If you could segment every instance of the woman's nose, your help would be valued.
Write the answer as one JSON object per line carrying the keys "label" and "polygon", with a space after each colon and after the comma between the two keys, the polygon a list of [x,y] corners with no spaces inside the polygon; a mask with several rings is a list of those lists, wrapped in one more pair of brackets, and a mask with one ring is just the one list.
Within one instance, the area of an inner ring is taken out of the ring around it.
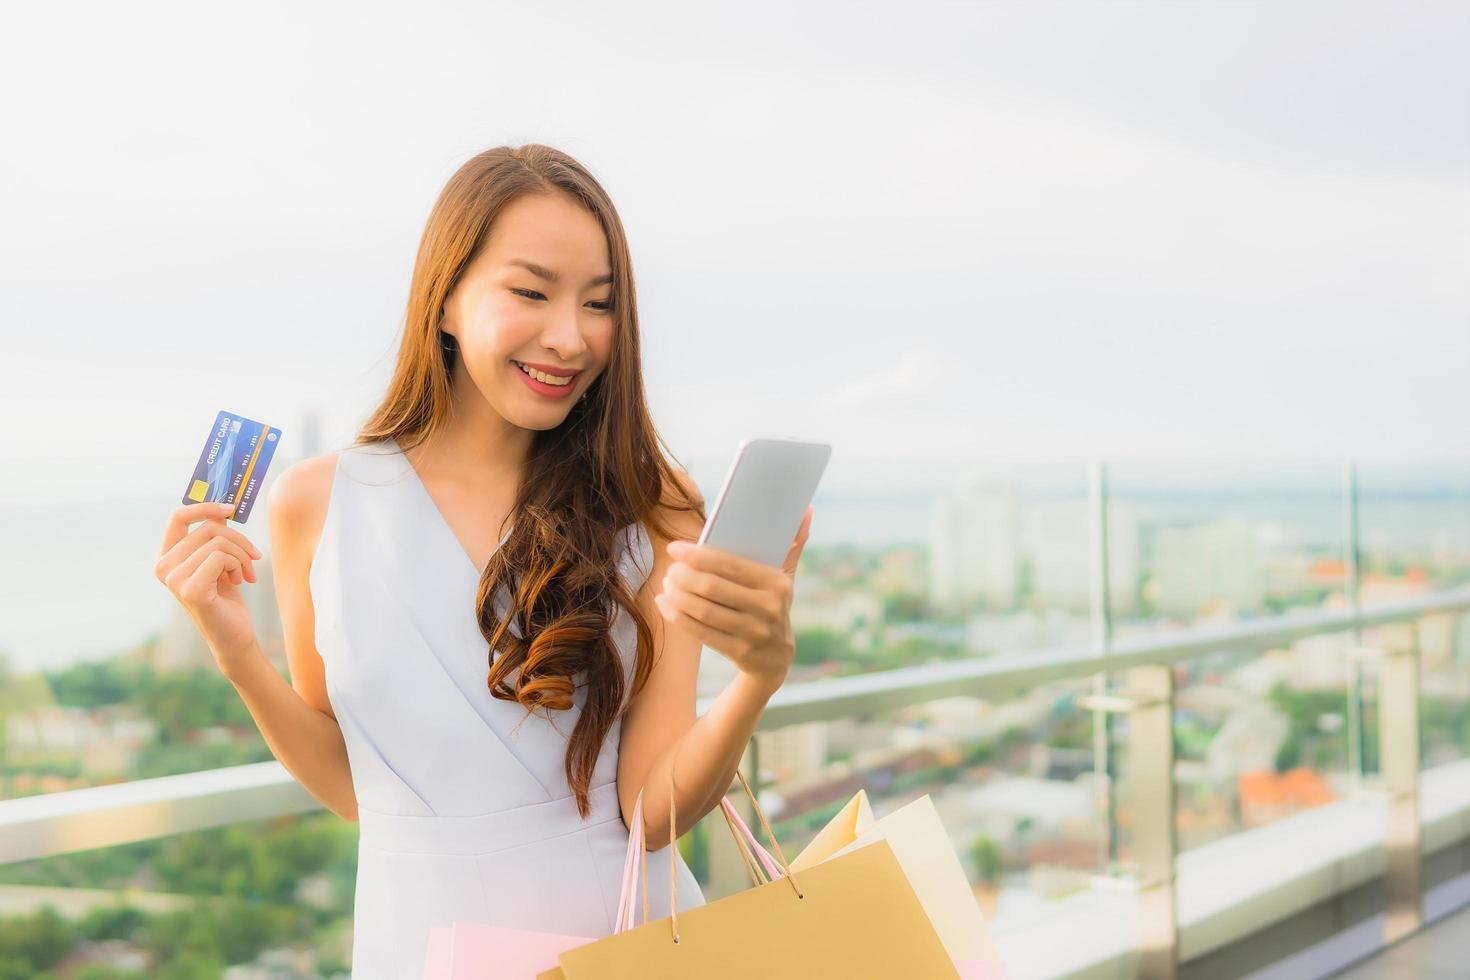
{"label": "woman's nose", "polygon": [[576,314],[557,316],[554,326],[543,339],[545,346],[558,351],[563,361],[574,359],[587,347],[586,343],[582,336],[581,327]]}

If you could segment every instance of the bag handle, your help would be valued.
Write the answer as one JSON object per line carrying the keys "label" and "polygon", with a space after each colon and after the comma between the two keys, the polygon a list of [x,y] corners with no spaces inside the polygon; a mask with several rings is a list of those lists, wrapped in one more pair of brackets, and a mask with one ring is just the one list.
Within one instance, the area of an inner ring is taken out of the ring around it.
{"label": "bag handle", "polygon": [[[767,818],[742,772],[737,768],[735,773],[776,853],[774,860],[757,839],[726,795],[721,798],[721,810],[755,884],[762,885],[755,860],[749,851],[752,847],[772,881],[779,875],[789,879],[799,900],[805,896],[780,847]],[[634,927],[634,905],[638,891],[637,878],[642,878],[643,923],[649,920],[647,885],[646,836],[643,815],[643,788],[639,789],[631,816],[632,830],[625,855],[624,875],[618,911],[614,924],[614,935]],[[674,766],[678,750],[670,766],[669,784],[670,876],[670,918],[673,943],[680,943],[677,921],[677,867]]]}
{"label": "bag handle", "polygon": [[726,805],[728,801],[722,797],[720,812],[724,818],[736,844],[736,849],[751,878],[753,886],[758,887],[773,878],[762,871],[751,851],[750,843],[741,834],[739,829],[733,821]]}
{"label": "bag handle", "polygon": [[738,828],[737,840],[742,837],[760,860],[767,874],[767,880],[773,880],[780,875],[780,867],[771,855],[760,843],[727,796],[721,798],[721,807],[726,816],[727,824],[731,824],[732,833],[736,833]]}

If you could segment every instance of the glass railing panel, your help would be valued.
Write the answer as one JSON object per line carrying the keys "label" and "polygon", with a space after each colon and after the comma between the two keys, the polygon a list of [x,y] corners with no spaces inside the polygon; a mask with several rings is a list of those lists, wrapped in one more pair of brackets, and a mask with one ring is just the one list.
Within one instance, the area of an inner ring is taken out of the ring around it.
{"label": "glass railing panel", "polygon": [[1077,698],[1090,691],[1090,681],[1083,679],[1045,684],[1003,701],[960,696],[829,722],[801,724],[757,733],[763,803],[787,857],[794,857],[859,789],[865,791],[878,818],[926,794],[931,797],[984,911],[992,919],[1018,916],[1085,889],[1103,866],[1104,828],[1093,771],[1091,715],[1075,707]]}
{"label": "glass railing panel", "polygon": [[324,812],[275,818],[0,866],[0,973],[8,977],[52,975],[64,959],[68,975],[131,978],[220,976],[231,965],[254,964],[277,975],[347,978],[351,968],[351,922],[356,866],[357,826]]}
{"label": "glass railing panel", "polygon": [[1116,638],[1342,604],[1345,584],[1343,468],[1328,465],[1145,463],[1110,464],[1108,472],[1110,506],[1109,541],[1114,572],[1110,586],[1114,634]]}
{"label": "glass railing panel", "polygon": [[1470,461],[1428,464],[1362,464],[1357,467],[1359,544],[1361,565],[1360,597],[1365,605],[1452,587],[1470,581]]}
{"label": "glass railing panel", "polygon": [[1470,757],[1470,614],[1440,614],[1418,620],[1416,633],[1419,656],[1419,708],[1421,732],[1420,763],[1423,770]]}
{"label": "glass railing panel", "polygon": [[[913,474],[895,464],[892,486],[872,485],[840,472],[817,494],[811,536],[803,552],[791,614],[797,638],[796,663],[787,683],[913,666],[928,662],[1085,644],[1089,635],[1087,488],[1085,468],[1077,465],[955,465]],[[703,657],[701,693],[713,695],[730,675],[728,664],[715,653]]]}
{"label": "glass railing panel", "polygon": [[[1345,798],[1355,791],[1348,744],[1349,635],[1338,633],[1316,635],[1264,653],[1223,651],[1175,665],[1175,778],[1177,847],[1181,853],[1222,838],[1280,821],[1297,813]],[[1125,717],[1116,736],[1118,740],[1120,856],[1127,860],[1131,777]]]}
{"label": "glass railing panel", "polygon": [[[190,472],[196,457],[112,457],[93,461],[113,477],[94,486],[58,475],[76,469],[75,459],[32,459],[7,484],[0,510],[0,537],[7,545],[0,566],[0,798],[32,795],[271,759],[270,753],[234,688],[221,677],[206,644],[182,607],[152,573],[170,511],[178,506],[180,473]],[[241,586],[263,649],[284,673],[285,658],[276,606],[265,512],[258,509],[242,530],[267,556],[255,564],[258,581]],[[88,543],[85,580],[100,585],[79,593],[77,556],[54,543],[74,534],[85,527]],[[272,475],[300,457],[277,455]]]}
{"label": "glass railing panel", "polygon": [[125,655],[95,660],[81,660],[60,667],[26,671],[10,664],[0,668],[0,778],[0,798],[18,797],[272,760],[271,753],[235,689],[214,666],[181,662],[170,664]]}

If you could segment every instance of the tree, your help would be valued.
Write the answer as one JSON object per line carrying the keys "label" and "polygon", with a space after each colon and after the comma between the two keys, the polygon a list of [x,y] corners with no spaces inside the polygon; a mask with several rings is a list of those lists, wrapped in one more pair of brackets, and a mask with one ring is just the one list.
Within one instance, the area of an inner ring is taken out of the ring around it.
{"label": "tree", "polygon": [[[49,903],[33,914],[0,920],[0,966],[0,977],[34,977],[41,971],[58,963],[72,948],[75,936],[71,927]],[[30,972],[13,972],[27,968]]]}
{"label": "tree", "polygon": [[998,844],[988,836],[983,834],[975,839],[969,850],[969,855],[976,868],[977,875],[982,881],[993,885],[1002,870],[1002,857]]}
{"label": "tree", "polygon": [[921,593],[891,593],[883,596],[883,617],[886,622],[921,622],[927,620],[929,613],[927,597]]}
{"label": "tree", "polygon": [[797,630],[795,637],[796,643],[795,664],[803,666],[815,666],[829,661],[845,659],[849,654],[845,636],[837,631],[817,628]]}

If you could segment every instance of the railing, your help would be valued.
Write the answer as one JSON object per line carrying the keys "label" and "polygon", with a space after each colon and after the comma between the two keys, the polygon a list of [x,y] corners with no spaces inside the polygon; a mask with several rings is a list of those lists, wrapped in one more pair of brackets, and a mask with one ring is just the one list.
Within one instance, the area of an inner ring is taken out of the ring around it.
{"label": "railing", "polygon": [[[1361,631],[1436,615],[1470,613],[1470,588],[1427,595],[1409,601],[1359,608],[1357,470],[1349,463],[1341,473],[1346,609],[1261,617],[1218,628],[1192,628],[1141,639],[1114,640],[1111,608],[1108,469],[1101,462],[1090,469],[1089,499],[1092,642],[1086,647],[1031,652],[871,673],[787,686],[775,694],[758,723],[760,731],[881,712],[956,696],[992,698],[1056,681],[1091,679],[1091,694],[1076,703],[1093,714],[1093,762],[1107,831],[1100,843],[1100,866],[1135,893],[1133,966],[1141,976],[1171,978],[1179,972],[1181,942],[1174,792],[1174,665],[1212,653],[1266,651],[1321,634],[1350,634],[1351,673],[1346,692],[1348,771],[1363,789],[1364,729],[1360,692],[1362,664],[1372,662],[1378,673],[1380,721],[1377,798],[1385,801],[1381,873],[1389,901],[1384,942],[1418,928],[1422,920],[1418,644],[1412,641],[1389,651],[1362,648]],[[35,796],[0,802],[0,865],[320,809],[320,805],[275,761]],[[1117,862],[1115,807],[1119,788],[1129,789],[1133,805],[1133,863],[1124,869]],[[1116,786],[1112,720],[1126,714],[1129,787]],[[744,768],[758,788],[758,740],[752,739]],[[1212,858],[1192,850],[1184,862],[1191,872]],[[719,868],[738,857],[717,850],[710,859]],[[1466,803],[1463,835],[1470,839],[1470,805]],[[703,714],[711,699],[701,699],[696,710]]]}
{"label": "railing", "polygon": [[[955,696],[994,697],[1047,682],[1105,674],[1123,676],[1124,683],[1078,703],[1100,715],[1129,713],[1128,744],[1134,776],[1136,865],[1131,874],[1137,894],[1137,965],[1140,976],[1171,977],[1178,973],[1179,927],[1175,883],[1173,665],[1210,652],[1269,650],[1312,635],[1350,632],[1391,623],[1413,623],[1429,615],[1470,613],[1470,588],[1367,609],[1274,616],[1219,629],[1193,629],[1115,644],[1110,651],[1056,650],[871,673],[790,686],[775,694],[758,724],[761,730],[897,708]],[[21,861],[318,809],[318,804],[277,761],[0,801],[0,864]],[[1420,926],[1420,855],[1417,645],[1389,651],[1356,651],[1381,663],[1381,775],[1390,800],[1385,880],[1390,902],[1388,940]],[[758,772],[758,760],[751,759],[750,772]]]}

